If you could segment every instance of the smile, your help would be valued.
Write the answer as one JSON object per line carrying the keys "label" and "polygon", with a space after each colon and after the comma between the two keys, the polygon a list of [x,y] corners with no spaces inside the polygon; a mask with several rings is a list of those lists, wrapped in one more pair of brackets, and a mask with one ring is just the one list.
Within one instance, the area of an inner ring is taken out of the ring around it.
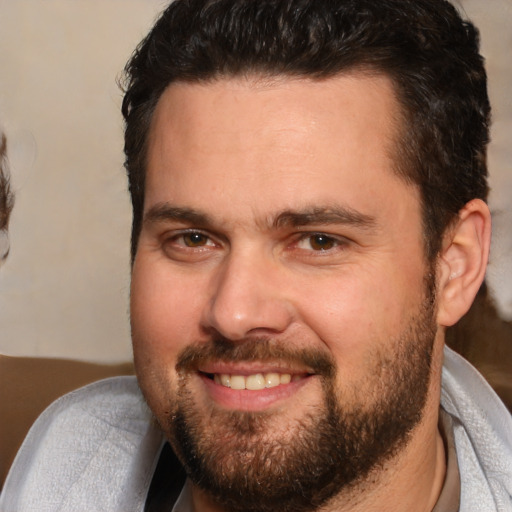
{"label": "smile", "polygon": [[251,390],[256,391],[288,384],[301,379],[301,375],[285,373],[257,373],[249,375],[241,375],[221,373],[215,373],[213,377],[214,382],[219,385],[235,390]]}
{"label": "smile", "polygon": [[243,411],[262,411],[282,401],[291,399],[305,386],[309,383],[316,381],[315,375],[303,370],[270,368],[250,368],[251,365],[238,364],[236,365],[216,364],[207,368],[202,368],[197,374],[202,382],[210,400],[225,409]]}

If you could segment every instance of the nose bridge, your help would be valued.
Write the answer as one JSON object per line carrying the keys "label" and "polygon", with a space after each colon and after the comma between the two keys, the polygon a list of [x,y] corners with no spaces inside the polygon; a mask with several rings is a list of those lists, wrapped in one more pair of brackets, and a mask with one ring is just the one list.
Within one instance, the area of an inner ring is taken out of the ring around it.
{"label": "nose bridge", "polygon": [[219,269],[215,278],[206,317],[206,323],[226,338],[233,340],[242,339],[252,332],[273,333],[284,331],[291,321],[292,315],[290,305],[287,300],[281,283],[282,273],[277,271],[277,264],[270,255],[255,247],[245,247],[231,252]]}

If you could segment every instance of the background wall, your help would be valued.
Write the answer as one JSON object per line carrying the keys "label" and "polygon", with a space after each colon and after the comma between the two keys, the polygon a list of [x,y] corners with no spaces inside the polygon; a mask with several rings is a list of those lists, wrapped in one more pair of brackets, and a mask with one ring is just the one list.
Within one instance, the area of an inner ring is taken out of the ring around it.
{"label": "background wall", "polygon": [[[109,362],[131,358],[128,316],[130,208],[122,162],[122,124],[120,112],[121,94],[115,82],[130,54],[167,2],[162,0],[0,0],[0,121],[8,137],[8,150],[16,202],[11,224],[11,255],[0,272],[0,353],[12,355],[58,356]],[[512,318],[512,171],[512,102],[511,98],[512,0],[466,0],[461,3],[468,14],[481,28],[484,54],[487,58],[494,115],[493,141],[490,154],[491,206],[496,211],[492,258],[488,278],[503,316]]]}

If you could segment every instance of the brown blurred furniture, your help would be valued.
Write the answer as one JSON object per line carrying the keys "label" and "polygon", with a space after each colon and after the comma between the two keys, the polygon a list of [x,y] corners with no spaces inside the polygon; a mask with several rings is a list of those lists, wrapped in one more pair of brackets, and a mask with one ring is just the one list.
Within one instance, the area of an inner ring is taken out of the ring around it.
{"label": "brown blurred furniture", "polygon": [[133,363],[128,363],[113,365],[97,364],[72,360],[60,359],[11,357],[0,354],[0,490],[16,453],[32,423],[47,406],[61,395],[94,381],[113,376],[134,374]]}

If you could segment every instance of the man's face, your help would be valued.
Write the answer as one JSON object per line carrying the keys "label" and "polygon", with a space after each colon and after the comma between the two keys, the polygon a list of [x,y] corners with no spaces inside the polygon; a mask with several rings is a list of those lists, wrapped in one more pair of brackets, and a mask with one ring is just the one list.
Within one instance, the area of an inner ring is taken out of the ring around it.
{"label": "man's face", "polygon": [[419,192],[399,179],[393,171],[393,146],[400,112],[389,81],[383,77],[347,75],[321,81],[290,79],[273,80],[223,79],[207,84],[172,84],[162,96],[156,109],[149,138],[144,219],[132,274],[131,315],[135,362],[141,387],[151,408],[195,482],[233,510],[250,510],[252,498],[257,510],[310,510],[333,497],[340,488],[353,486],[403,447],[420,418],[429,389],[429,362],[435,331],[432,279],[424,257]]}

